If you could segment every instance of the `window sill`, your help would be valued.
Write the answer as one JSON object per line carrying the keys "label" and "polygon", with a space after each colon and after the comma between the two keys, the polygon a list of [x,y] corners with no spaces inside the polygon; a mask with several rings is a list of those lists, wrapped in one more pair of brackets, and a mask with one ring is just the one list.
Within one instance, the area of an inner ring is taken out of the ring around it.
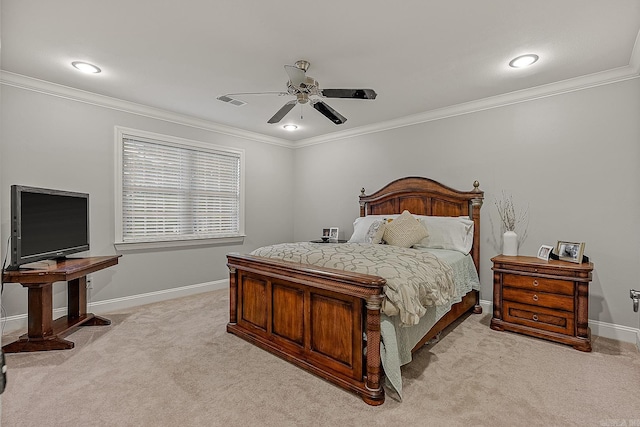
{"label": "window sill", "polygon": [[170,248],[201,246],[213,246],[243,243],[245,235],[240,235],[240,236],[217,238],[182,240],[157,241],[151,242],[115,242],[114,245],[116,249],[120,251]]}

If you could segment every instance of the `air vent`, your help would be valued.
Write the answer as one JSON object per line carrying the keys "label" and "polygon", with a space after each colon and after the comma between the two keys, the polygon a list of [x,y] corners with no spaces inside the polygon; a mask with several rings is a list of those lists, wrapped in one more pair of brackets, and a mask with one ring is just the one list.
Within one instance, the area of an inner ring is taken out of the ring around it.
{"label": "air vent", "polygon": [[246,104],[246,102],[236,99],[230,97],[225,95],[223,95],[216,98],[219,100],[237,106],[242,106]]}

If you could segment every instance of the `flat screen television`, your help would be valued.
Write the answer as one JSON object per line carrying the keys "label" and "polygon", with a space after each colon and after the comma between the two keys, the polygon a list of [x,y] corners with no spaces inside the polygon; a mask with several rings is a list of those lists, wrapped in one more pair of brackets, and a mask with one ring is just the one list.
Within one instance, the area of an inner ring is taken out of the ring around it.
{"label": "flat screen television", "polygon": [[89,250],[89,194],[16,185],[11,185],[11,248],[12,260],[9,269],[16,269],[25,264],[43,260],[47,260],[61,258],[71,254]]}

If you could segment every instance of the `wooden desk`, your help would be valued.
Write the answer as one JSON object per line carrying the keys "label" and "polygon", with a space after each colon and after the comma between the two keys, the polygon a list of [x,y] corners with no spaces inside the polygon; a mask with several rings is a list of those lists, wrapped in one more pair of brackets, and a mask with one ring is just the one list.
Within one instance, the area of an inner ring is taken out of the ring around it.
{"label": "wooden desk", "polygon": [[[74,347],[74,343],[61,338],[72,329],[79,326],[98,325],[109,325],[112,321],[87,312],[86,275],[117,264],[120,255],[111,256],[65,259],[46,269],[25,269],[3,272],[3,283],[19,283],[28,289],[28,333],[20,337],[17,341],[5,345],[1,348],[8,353],[70,349]],[[53,282],[68,281],[68,314],[53,321],[53,311],[52,290]]]}

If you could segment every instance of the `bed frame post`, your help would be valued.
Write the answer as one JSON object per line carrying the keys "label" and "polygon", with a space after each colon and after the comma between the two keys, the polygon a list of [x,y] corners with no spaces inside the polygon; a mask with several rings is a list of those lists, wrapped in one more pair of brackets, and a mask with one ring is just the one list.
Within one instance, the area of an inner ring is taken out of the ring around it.
{"label": "bed frame post", "polygon": [[[471,218],[474,222],[474,240],[472,257],[475,261],[475,266],[479,275],[480,261],[480,210],[483,204],[483,193],[479,189],[479,181],[475,180],[473,184],[474,189],[471,191],[474,193],[479,193],[478,196],[471,199]],[[479,292],[476,292],[476,303],[474,307],[473,314],[482,314],[482,308],[480,304]]]}
{"label": "bed frame post", "polygon": [[233,325],[237,324],[237,276],[235,267],[228,266],[230,273],[229,283],[230,287],[230,319],[229,324],[233,324]]}
{"label": "bed frame post", "polygon": [[380,347],[381,337],[380,318],[381,306],[384,295],[375,295],[367,298],[366,303],[366,335],[367,339],[366,368],[367,373],[365,386],[368,391],[372,392],[371,395],[363,395],[362,398],[367,404],[376,406],[381,405],[384,401],[384,391],[381,385],[381,366]]}
{"label": "bed frame post", "polygon": [[362,199],[365,195],[365,188],[363,187],[361,188],[360,201],[359,200],[360,208],[360,217],[362,217],[366,216],[366,204]]}

